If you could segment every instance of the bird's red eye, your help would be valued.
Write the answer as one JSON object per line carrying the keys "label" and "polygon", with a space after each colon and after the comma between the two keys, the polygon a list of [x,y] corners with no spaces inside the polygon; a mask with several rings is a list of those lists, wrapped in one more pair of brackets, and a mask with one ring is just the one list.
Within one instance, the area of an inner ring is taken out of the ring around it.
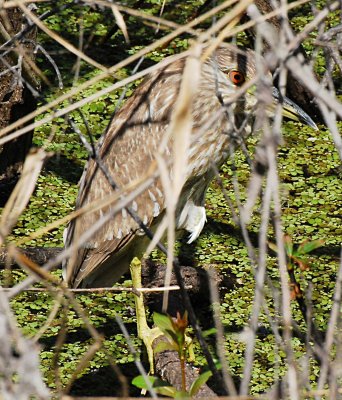
{"label": "bird's red eye", "polygon": [[233,84],[237,85],[238,86],[242,85],[245,81],[245,78],[243,73],[237,70],[233,70],[229,72],[229,78]]}

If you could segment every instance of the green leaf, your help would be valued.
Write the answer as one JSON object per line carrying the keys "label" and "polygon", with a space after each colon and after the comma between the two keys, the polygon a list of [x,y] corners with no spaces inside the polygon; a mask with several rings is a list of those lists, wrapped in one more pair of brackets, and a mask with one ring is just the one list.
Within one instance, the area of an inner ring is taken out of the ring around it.
{"label": "green leaf", "polygon": [[[141,389],[146,389],[148,388],[147,383],[145,379],[142,375],[140,375],[133,378],[132,383],[135,386]],[[149,376],[147,377],[153,387],[154,382],[158,379],[155,377]]]}
{"label": "green leaf", "polygon": [[[169,384],[159,378],[153,376],[149,376],[147,377],[152,386],[158,394],[161,394],[170,397],[175,397],[177,390]],[[140,389],[143,389],[148,390],[148,386],[145,378],[141,375],[139,375],[132,380],[132,384]]]}
{"label": "green leaf", "polygon": [[153,317],[154,322],[156,326],[160,328],[163,333],[173,341],[177,343],[178,343],[178,337],[177,332],[175,332],[174,326],[173,326],[171,317],[169,316],[154,312]]}
{"label": "green leaf", "polygon": [[293,243],[291,237],[287,235],[285,235],[284,238],[284,242],[285,250],[287,255],[290,256],[293,254]]}
{"label": "green leaf", "polygon": [[189,398],[191,397],[188,392],[180,391],[178,392],[176,392],[175,397],[177,399],[182,399]]}
{"label": "green leaf", "polygon": [[190,391],[189,389],[190,396],[195,396],[203,385],[205,384],[212,375],[212,373],[211,371],[207,371],[203,373],[191,384]]}
{"label": "green leaf", "polygon": [[177,389],[172,386],[166,386],[164,387],[159,387],[155,389],[157,393],[168,397],[176,398],[177,394]]}
{"label": "green leaf", "polygon": [[154,312],[153,316],[153,320],[155,324],[156,325],[163,331],[172,330],[170,331],[174,330],[173,327],[172,322],[169,316]]}
{"label": "green leaf", "polygon": [[163,342],[159,342],[154,348],[154,353],[157,353],[169,350],[172,350],[177,351],[178,349],[178,345],[173,343],[162,341]]}
{"label": "green leaf", "polygon": [[276,253],[278,253],[278,249],[277,245],[271,242],[268,242],[268,245],[270,249]]}
{"label": "green leaf", "polygon": [[217,333],[217,329],[215,328],[211,328],[202,332],[203,337],[207,337],[211,335],[215,335]]}
{"label": "green leaf", "polygon": [[308,241],[310,242],[305,242],[300,245],[299,246],[297,250],[297,254],[306,254],[324,245],[324,240],[322,239],[316,239],[318,240]]}

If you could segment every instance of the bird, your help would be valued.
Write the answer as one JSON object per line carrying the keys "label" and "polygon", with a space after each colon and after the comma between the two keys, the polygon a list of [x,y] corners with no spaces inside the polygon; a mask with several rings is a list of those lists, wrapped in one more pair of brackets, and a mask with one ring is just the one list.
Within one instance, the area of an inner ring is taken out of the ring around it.
{"label": "bird", "polygon": [[[238,129],[245,119],[254,115],[257,98],[254,90],[248,90],[231,105],[231,112],[225,111],[225,104],[229,103],[244,84],[254,80],[258,71],[255,51],[228,45],[222,45],[202,62],[199,82],[191,107],[192,122],[191,141],[188,151],[188,163],[184,184],[179,197],[175,216],[177,229],[188,231],[188,242],[192,243],[198,238],[206,221],[205,204],[206,191],[214,175],[212,165],[219,167],[228,159],[230,143],[236,132],[242,137],[252,130],[253,118],[248,118],[244,129]],[[98,156],[115,183],[116,188],[120,189],[143,177],[156,160],[156,153],[168,130],[181,85],[186,58],[170,59],[170,63],[149,74],[116,114],[97,147]],[[141,257],[149,241],[136,220],[131,217],[126,208],[122,208],[76,251],[64,264],[64,275],[69,287],[100,287],[112,285],[127,271],[134,256]],[[156,176],[149,186],[127,205],[140,219],[145,226],[154,230],[164,215],[166,206],[166,197],[160,177]],[[115,190],[94,158],[90,158],[81,178],[76,210],[112,195]],[[65,242],[66,248],[75,242],[110,210],[113,205],[107,205],[102,208],[79,216],[71,221],[66,231]],[[293,119],[300,120],[315,128],[313,120],[294,103],[282,97],[284,114]],[[172,150],[172,137],[167,143],[164,155],[166,161],[170,161]],[[273,88],[274,106],[280,100]]]}
{"label": "bird", "polygon": [[[237,122],[245,119],[247,115],[254,112],[257,99],[253,91],[247,92],[234,105],[234,122],[222,110],[223,104],[229,101],[242,85],[255,77],[257,69],[254,50],[245,50],[232,46],[221,46],[202,64],[200,80],[192,107],[193,124],[192,135],[195,139],[189,147],[187,176],[179,200],[176,212],[176,224],[178,229],[184,229],[190,233],[189,243],[194,242],[200,234],[206,220],[204,204],[206,191],[213,176],[212,163],[219,167],[228,159],[230,138],[236,131]],[[154,161],[159,146],[168,128],[174,107],[180,88],[185,62],[184,58],[170,63],[165,67],[158,69],[147,77],[122,107],[110,124],[98,147],[98,154],[118,188],[122,188],[144,175]],[[148,242],[137,224],[123,208],[85,243],[82,244],[75,257],[71,257],[64,265],[65,276],[68,284],[73,287],[97,287],[115,283],[129,267],[130,260],[136,255],[140,255]],[[165,211],[166,203],[161,181],[158,177],[147,189],[131,202],[130,207],[147,227],[152,227]],[[76,210],[113,193],[113,189],[94,159],[90,159],[81,178],[79,192],[76,204]],[[67,247],[93,226],[111,206],[107,206],[102,209],[84,214],[73,220],[67,229],[65,243]],[[311,118],[293,102],[283,97],[283,113],[289,117],[302,120],[311,126],[316,127]],[[203,130],[211,116],[217,116],[208,128]],[[171,146],[169,142],[165,157],[171,157]],[[279,96],[273,90],[276,104]],[[245,129],[251,130],[251,119]],[[201,137],[197,136],[202,128]]]}

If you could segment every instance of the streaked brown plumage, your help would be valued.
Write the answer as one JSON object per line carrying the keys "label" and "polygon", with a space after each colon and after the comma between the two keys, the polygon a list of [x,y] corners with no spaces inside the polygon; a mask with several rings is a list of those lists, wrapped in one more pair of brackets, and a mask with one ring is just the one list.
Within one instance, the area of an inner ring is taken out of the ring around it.
{"label": "streaked brown plumage", "polygon": [[[193,124],[192,137],[197,138],[190,145],[189,163],[186,182],[181,193],[176,214],[178,228],[184,228],[191,233],[190,241],[196,240],[205,223],[204,199],[206,190],[212,178],[211,162],[219,166],[228,158],[229,138],[235,129],[235,123],[243,118],[255,105],[256,99],[254,95],[248,93],[232,106],[235,118],[234,124],[222,109],[222,103],[230,98],[244,81],[248,81],[256,74],[255,53],[249,50],[245,52],[232,47],[221,47],[202,65],[200,81],[192,108]],[[181,59],[174,62],[148,76],[123,106],[112,122],[99,149],[100,156],[119,188],[124,186],[144,175],[155,158],[155,154],[167,129],[179,90],[185,61]],[[108,222],[81,248],[76,256],[71,258],[65,267],[67,283],[71,286],[110,286],[128,269],[130,260],[136,255],[141,256],[149,240],[140,233],[136,222],[128,215],[126,210],[122,210],[112,220]],[[159,177],[152,185],[135,199],[130,205],[146,225],[151,227],[161,216],[165,208],[165,200],[162,186]],[[81,207],[111,194],[113,190],[94,161],[90,160],[81,180],[79,195],[76,207]],[[101,210],[81,216],[69,226],[66,237],[66,245],[77,239],[108,211],[108,207]],[[170,157],[170,142],[165,157]],[[211,116],[215,119],[207,126]],[[246,126],[251,129],[251,121]]]}

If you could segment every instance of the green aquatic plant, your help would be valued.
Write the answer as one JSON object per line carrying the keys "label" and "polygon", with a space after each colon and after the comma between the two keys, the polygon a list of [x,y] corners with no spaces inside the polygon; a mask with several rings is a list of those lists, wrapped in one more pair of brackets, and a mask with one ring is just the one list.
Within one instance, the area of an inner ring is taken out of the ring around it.
{"label": "green aquatic plant", "polygon": [[[190,349],[191,344],[186,336],[186,330],[188,326],[188,320],[187,313],[186,310],[182,317],[178,312],[176,318],[158,313],[153,313],[153,319],[156,326],[163,332],[165,340],[159,342],[154,349],[155,353],[169,350],[177,352],[180,361],[181,381],[181,390],[177,390],[176,388],[164,381],[156,377],[147,377],[148,381],[156,392],[156,393],[174,398],[190,398],[196,395],[200,389],[212,375],[211,371],[206,371],[201,374],[193,381],[188,390],[187,387],[185,365],[187,353],[192,352]],[[138,376],[133,379],[132,384],[141,389],[148,390],[148,385],[144,376]]]}

